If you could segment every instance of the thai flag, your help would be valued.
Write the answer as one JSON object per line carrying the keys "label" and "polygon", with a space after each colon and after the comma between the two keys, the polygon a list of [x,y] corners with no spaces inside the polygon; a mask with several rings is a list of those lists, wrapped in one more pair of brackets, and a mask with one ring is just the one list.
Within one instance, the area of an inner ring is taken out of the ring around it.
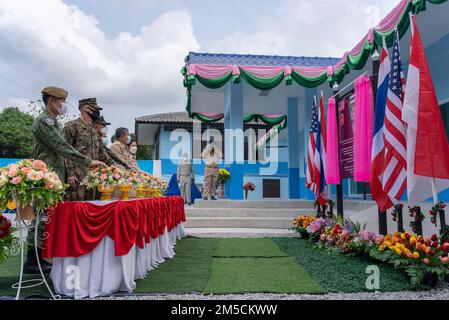
{"label": "thai flag", "polygon": [[408,200],[411,206],[419,204],[433,195],[434,201],[438,203],[437,193],[449,187],[449,145],[441,115],[436,94],[422,41],[419,32],[415,17],[412,15],[410,19],[412,35],[410,61],[404,100],[404,105],[402,117],[407,124],[407,178]]}
{"label": "thai flag", "polygon": [[385,39],[383,39],[383,46],[381,55],[376,102],[375,113],[373,138],[371,172],[371,193],[378,206],[381,211],[385,211],[394,205],[387,193],[384,192],[383,187],[383,178],[385,166],[385,155],[384,132],[384,122],[387,99],[388,89],[391,69],[391,65]]}
{"label": "thai flag", "polygon": [[308,162],[306,176],[306,187],[313,192],[320,204],[325,204],[327,197],[327,193],[324,170],[326,158],[325,141],[324,105],[323,98],[320,99],[320,109],[317,108],[315,98],[312,107],[312,116],[310,130],[308,154]]}

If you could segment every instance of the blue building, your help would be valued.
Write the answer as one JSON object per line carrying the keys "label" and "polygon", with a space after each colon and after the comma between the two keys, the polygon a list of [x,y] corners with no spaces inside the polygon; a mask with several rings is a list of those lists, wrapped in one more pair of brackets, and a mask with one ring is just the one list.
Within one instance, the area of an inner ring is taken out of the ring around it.
{"label": "blue building", "polygon": [[[203,165],[200,160],[200,151],[210,136],[204,130],[212,129],[222,132],[226,129],[244,133],[240,136],[224,137],[222,144],[225,156],[222,166],[230,170],[232,177],[226,194],[232,199],[243,199],[243,184],[251,180],[256,186],[256,191],[248,195],[250,199],[274,198],[289,199],[313,199],[313,195],[305,188],[305,174],[311,112],[314,97],[323,93],[325,102],[337,88],[341,97],[351,96],[354,79],[365,73],[372,74],[376,53],[382,45],[382,36],[387,38],[387,46],[391,48],[394,29],[386,32],[370,30],[365,38],[352,50],[340,58],[269,56],[233,54],[189,53],[183,73],[187,96],[186,112],[145,116],[136,119],[136,131],[139,144],[153,145],[155,149],[155,160],[160,160],[163,176],[169,177],[176,172],[176,161],[181,155],[178,149],[181,139],[196,161],[197,184],[202,184]],[[438,4],[428,1],[426,9],[419,5],[422,1],[402,1],[389,17],[380,23],[381,27],[394,19],[401,35],[401,51],[404,67],[407,73],[411,37],[408,22],[408,12],[415,12],[432,74],[446,129],[449,134],[449,25],[446,20],[449,15],[449,2]],[[360,198],[370,190],[364,184],[356,183],[351,179],[343,179],[343,190],[346,197]],[[264,140],[260,133],[275,127],[280,134],[254,153],[256,143]],[[442,200],[449,201],[449,190],[440,195]],[[242,148],[236,149],[236,141],[240,141]],[[184,139],[178,129],[186,130]],[[255,136],[250,133],[252,129],[258,131]]]}

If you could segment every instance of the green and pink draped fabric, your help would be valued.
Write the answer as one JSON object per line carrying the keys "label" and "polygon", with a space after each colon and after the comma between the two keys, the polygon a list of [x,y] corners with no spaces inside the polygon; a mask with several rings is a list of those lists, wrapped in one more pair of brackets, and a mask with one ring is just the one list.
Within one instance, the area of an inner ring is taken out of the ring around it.
{"label": "green and pink draped fabric", "polygon": [[354,86],[355,96],[354,134],[354,180],[357,182],[371,182],[371,156],[373,135],[374,111],[374,104],[371,81],[369,77],[364,75],[356,79]]}

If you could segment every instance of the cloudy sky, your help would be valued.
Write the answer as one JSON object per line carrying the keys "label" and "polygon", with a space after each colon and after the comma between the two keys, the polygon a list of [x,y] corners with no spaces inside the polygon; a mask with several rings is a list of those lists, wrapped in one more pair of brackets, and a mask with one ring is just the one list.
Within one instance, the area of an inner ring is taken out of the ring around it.
{"label": "cloudy sky", "polygon": [[189,51],[289,55],[333,56],[340,57],[360,40],[370,27],[376,25],[400,0],[147,0],[0,0],[0,108],[7,106],[17,106],[26,110],[29,101],[40,99],[40,89],[47,85],[58,85],[69,90],[69,100],[77,106],[78,99],[95,96],[103,107],[105,117],[113,123],[113,128],[120,126],[134,128],[134,118],[145,115],[164,112],[185,110],[185,94],[180,73],[184,59]]}

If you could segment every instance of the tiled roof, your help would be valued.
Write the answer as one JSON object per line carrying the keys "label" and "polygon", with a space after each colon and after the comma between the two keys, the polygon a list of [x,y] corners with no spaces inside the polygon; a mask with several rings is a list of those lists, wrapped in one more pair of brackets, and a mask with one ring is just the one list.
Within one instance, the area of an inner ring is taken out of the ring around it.
{"label": "tiled roof", "polygon": [[184,111],[182,112],[175,112],[156,114],[144,116],[142,117],[136,118],[136,122],[145,123],[162,123],[179,122],[190,123],[198,120],[191,119],[188,114],[188,113]]}
{"label": "tiled roof", "polygon": [[226,65],[264,66],[303,66],[308,67],[329,66],[333,66],[340,60],[339,58],[323,57],[306,57],[284,56],[253,55],[233,54],[224,54],[200,53],[190,52],[188,58],[188,64],[203,64]]}
{"label": "tiled roof", "polygon": [[[190,118],[187,112],[174,112],[157,114],[144,116],[135,119],[136,122],[141,123],[185,123],[202,122],[198,120]],[[219,124],[224,124],[224,118],[214,123]],[[246,124],[258,124],[258,122],[252,121]]]}

